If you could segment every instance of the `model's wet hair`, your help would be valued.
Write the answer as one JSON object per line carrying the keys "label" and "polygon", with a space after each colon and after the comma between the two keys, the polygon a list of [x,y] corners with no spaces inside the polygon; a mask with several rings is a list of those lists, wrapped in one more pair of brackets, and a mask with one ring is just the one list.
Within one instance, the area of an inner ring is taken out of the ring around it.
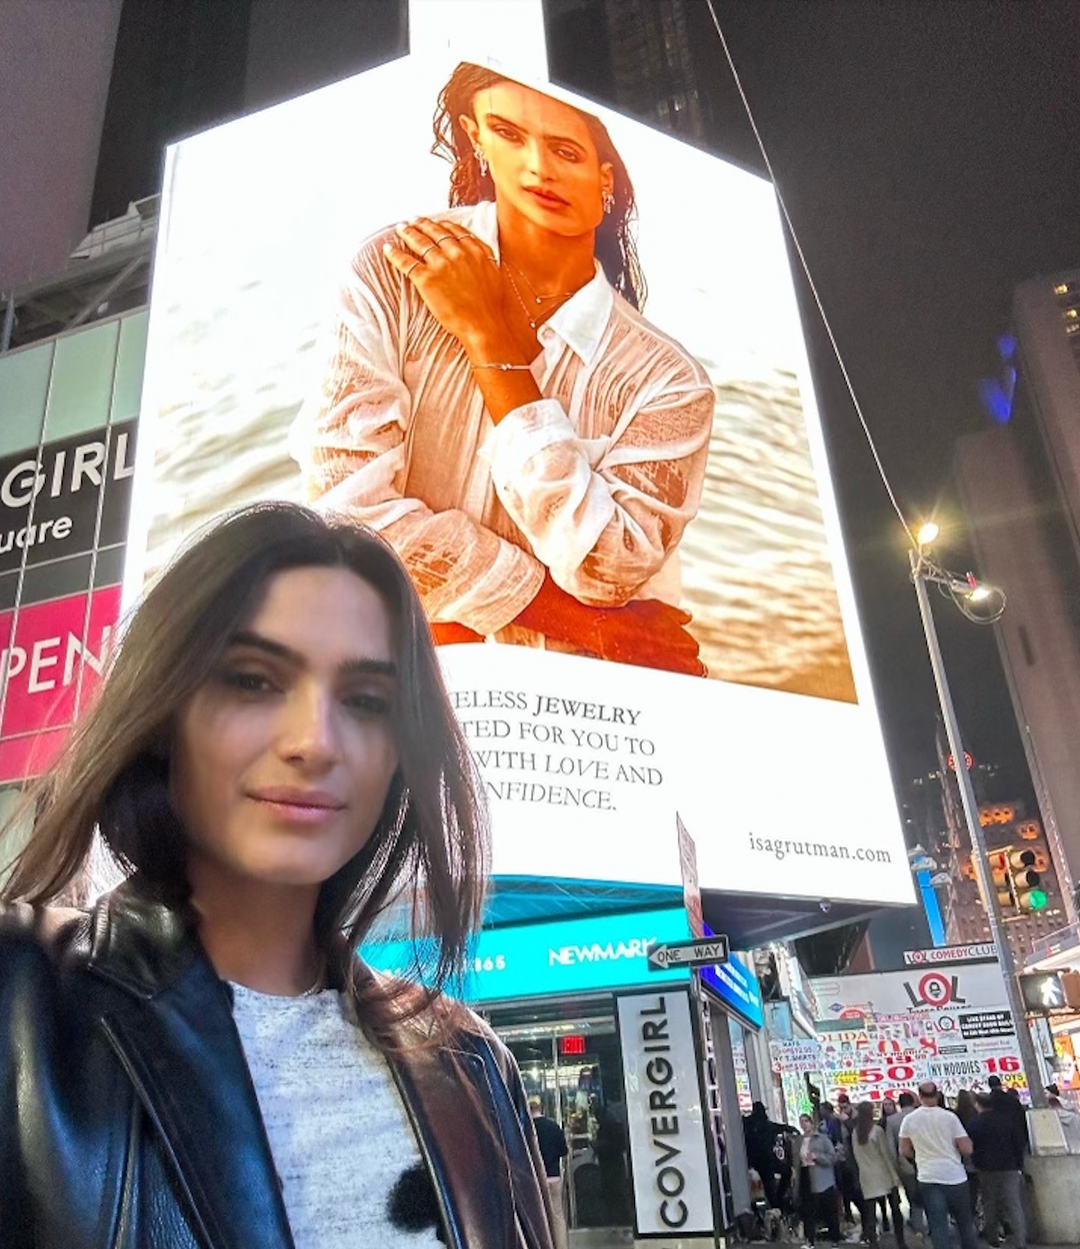
{"label": "model's wet hair", "polygon": [[[149,591],[124,630],[93,708],[77,728],[56,765],[29,795],[36,811],[35,831],[13,865],[0,899],[42,904],[71,896],[88,863],[96,832],[135,890],[190,914],[186,834],[169,796],[170,753],[179,717],[193,695],[216,671],[233,636],[256,613],[271,577],[287,570],[315,566],[352,571],[379,593],[391,618],[397,673],[394,721],[398,766],[376,827],[364,848],[322,886],[315,915],[316,938],[332,981],[351,986],[360,1006],[394,1001],[395,1014],[419,1012],[460,983],[471,938],[481,918],[488,851],[487,823],[472,761],[444,688],[429,628],[408,573],[390,547],[373,532],[290,503],[262,503],[232,512],[192,539]],[[353,953],[376,919],[395,903],[409,903],[419,956],[414,972],[429,988],[405,991],[364,975]]]}
{"label": "model's wet hair", "polygon": [[[482,174],[472,144],[460,123],[461,116],[474,116],[474,102],[477,94],[500,83],[516,81],[491,69],[463,61],[457,67],[440,93],[433,122],[435,139],[431,152],[451,162],[452,167],[449,196],[449,207],[472,205],[496,197],[490,173]],[[612,168],[614,205],[596,229],[595,254],[613,288],[638,310],[643,309],[647,290],[633,235],[636,212],[634,189],[628,172],[603,123],[593,114],[574,108],[589,130],[601,163],[609,163]]]}

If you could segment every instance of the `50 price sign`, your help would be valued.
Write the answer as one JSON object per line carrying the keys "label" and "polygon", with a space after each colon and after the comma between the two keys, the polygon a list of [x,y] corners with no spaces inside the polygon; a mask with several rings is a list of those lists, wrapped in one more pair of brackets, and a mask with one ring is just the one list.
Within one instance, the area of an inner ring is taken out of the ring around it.
{"label": "50 price sign", "polygon": [[928,1065],[908,1062],[898,1062],[893,1064],[876,1065],[831,1073],[827,1078],[832,1086],[830,1095],[834,1100],[837,1092],[844,1091],[858,1100],[880,1101],[886,1098],[896,1099],[902,1091],[910,1091],[923,1079],[927,1078]]}

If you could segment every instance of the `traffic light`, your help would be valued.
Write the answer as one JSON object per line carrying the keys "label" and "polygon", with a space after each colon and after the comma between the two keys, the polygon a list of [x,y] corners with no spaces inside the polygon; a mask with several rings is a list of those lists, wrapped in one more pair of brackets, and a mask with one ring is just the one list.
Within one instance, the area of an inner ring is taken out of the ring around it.
{"label": "traffic light", "polygon": [[1008,855],[1006,851],[997,851],[988,853],[988,860],[999,906],[1003,908],[1015,905],[1012,880],[1009,870]]}
{"label": "traffic light", "polygon": [[1008,875],[1011,881],[1011,890],[1014,906],[1020,911],[1024,912],[1041,910],[1047,906],[1048,898],[1042,886],[1040,873],[1036,870],[1037,857],[1036,852],[1030,849],[1013,849],[1008,852],[1007,859]]}
{"label": "traffic light", "polygon": [[1074,1009],[1080,1009],[1080,972],[1071,969],[1060,972],[1060,978],[1066,1005]]}
{"label": "traffic light", "polygon": [[1068,1008],[1061,974],[1056,972],[1038,972],[1018,975],[1018,981],[1024,1006],[1027,1011],[1042,1013]]}

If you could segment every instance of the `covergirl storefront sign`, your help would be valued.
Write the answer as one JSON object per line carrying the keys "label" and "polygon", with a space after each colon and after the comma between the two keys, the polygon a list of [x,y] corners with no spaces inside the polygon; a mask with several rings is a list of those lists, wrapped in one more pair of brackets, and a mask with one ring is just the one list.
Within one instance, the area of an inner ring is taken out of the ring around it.
{"label": "covergirl storefront sign", "polygon": [[637,1236],[682,1236],[713,1232],[714,1222],[711,1184],[689,999],[684,991],[621,996],[617,998]]}

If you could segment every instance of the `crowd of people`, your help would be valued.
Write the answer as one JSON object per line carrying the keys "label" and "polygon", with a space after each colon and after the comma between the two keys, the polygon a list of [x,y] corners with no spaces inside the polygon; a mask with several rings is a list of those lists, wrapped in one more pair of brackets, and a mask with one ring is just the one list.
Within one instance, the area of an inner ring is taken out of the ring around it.
{"label": "crowd of people", "polygon": [[[1027,1249],[1027,1221],[1024,1202],[1024,1156],[1029,1146],[1025,1109],[1015,1090],[1004,1088],[999,1078],[991,1077],[987,1094],[961,1090],[951,1109],[935,1083],[928,1081],[894,1099],[855,1104],[842,1092],[833,1103],[815,1102],[813,1114],[801,1114],[798,1128],[770,1120],[761,1101],[744,1120],[748,1164],[760,1178],[765,1206],[800,1221],[806,1246],[814,1246],[823,1230],[832,1246],[848,1241],[877,1246],[882,1232],[891,1232],[900,1249],[904,1249],[910,1233],[929,1240],[935,1249],[950,1249],[951,1224],[955,1224],[962,1249],[976,1249],[980,1234],[988,1245],[998,1247],[1007,1233],[1016,1249]],[[1067,1134],[1079,1127],[1075,1114],[1051,1096]]]}

